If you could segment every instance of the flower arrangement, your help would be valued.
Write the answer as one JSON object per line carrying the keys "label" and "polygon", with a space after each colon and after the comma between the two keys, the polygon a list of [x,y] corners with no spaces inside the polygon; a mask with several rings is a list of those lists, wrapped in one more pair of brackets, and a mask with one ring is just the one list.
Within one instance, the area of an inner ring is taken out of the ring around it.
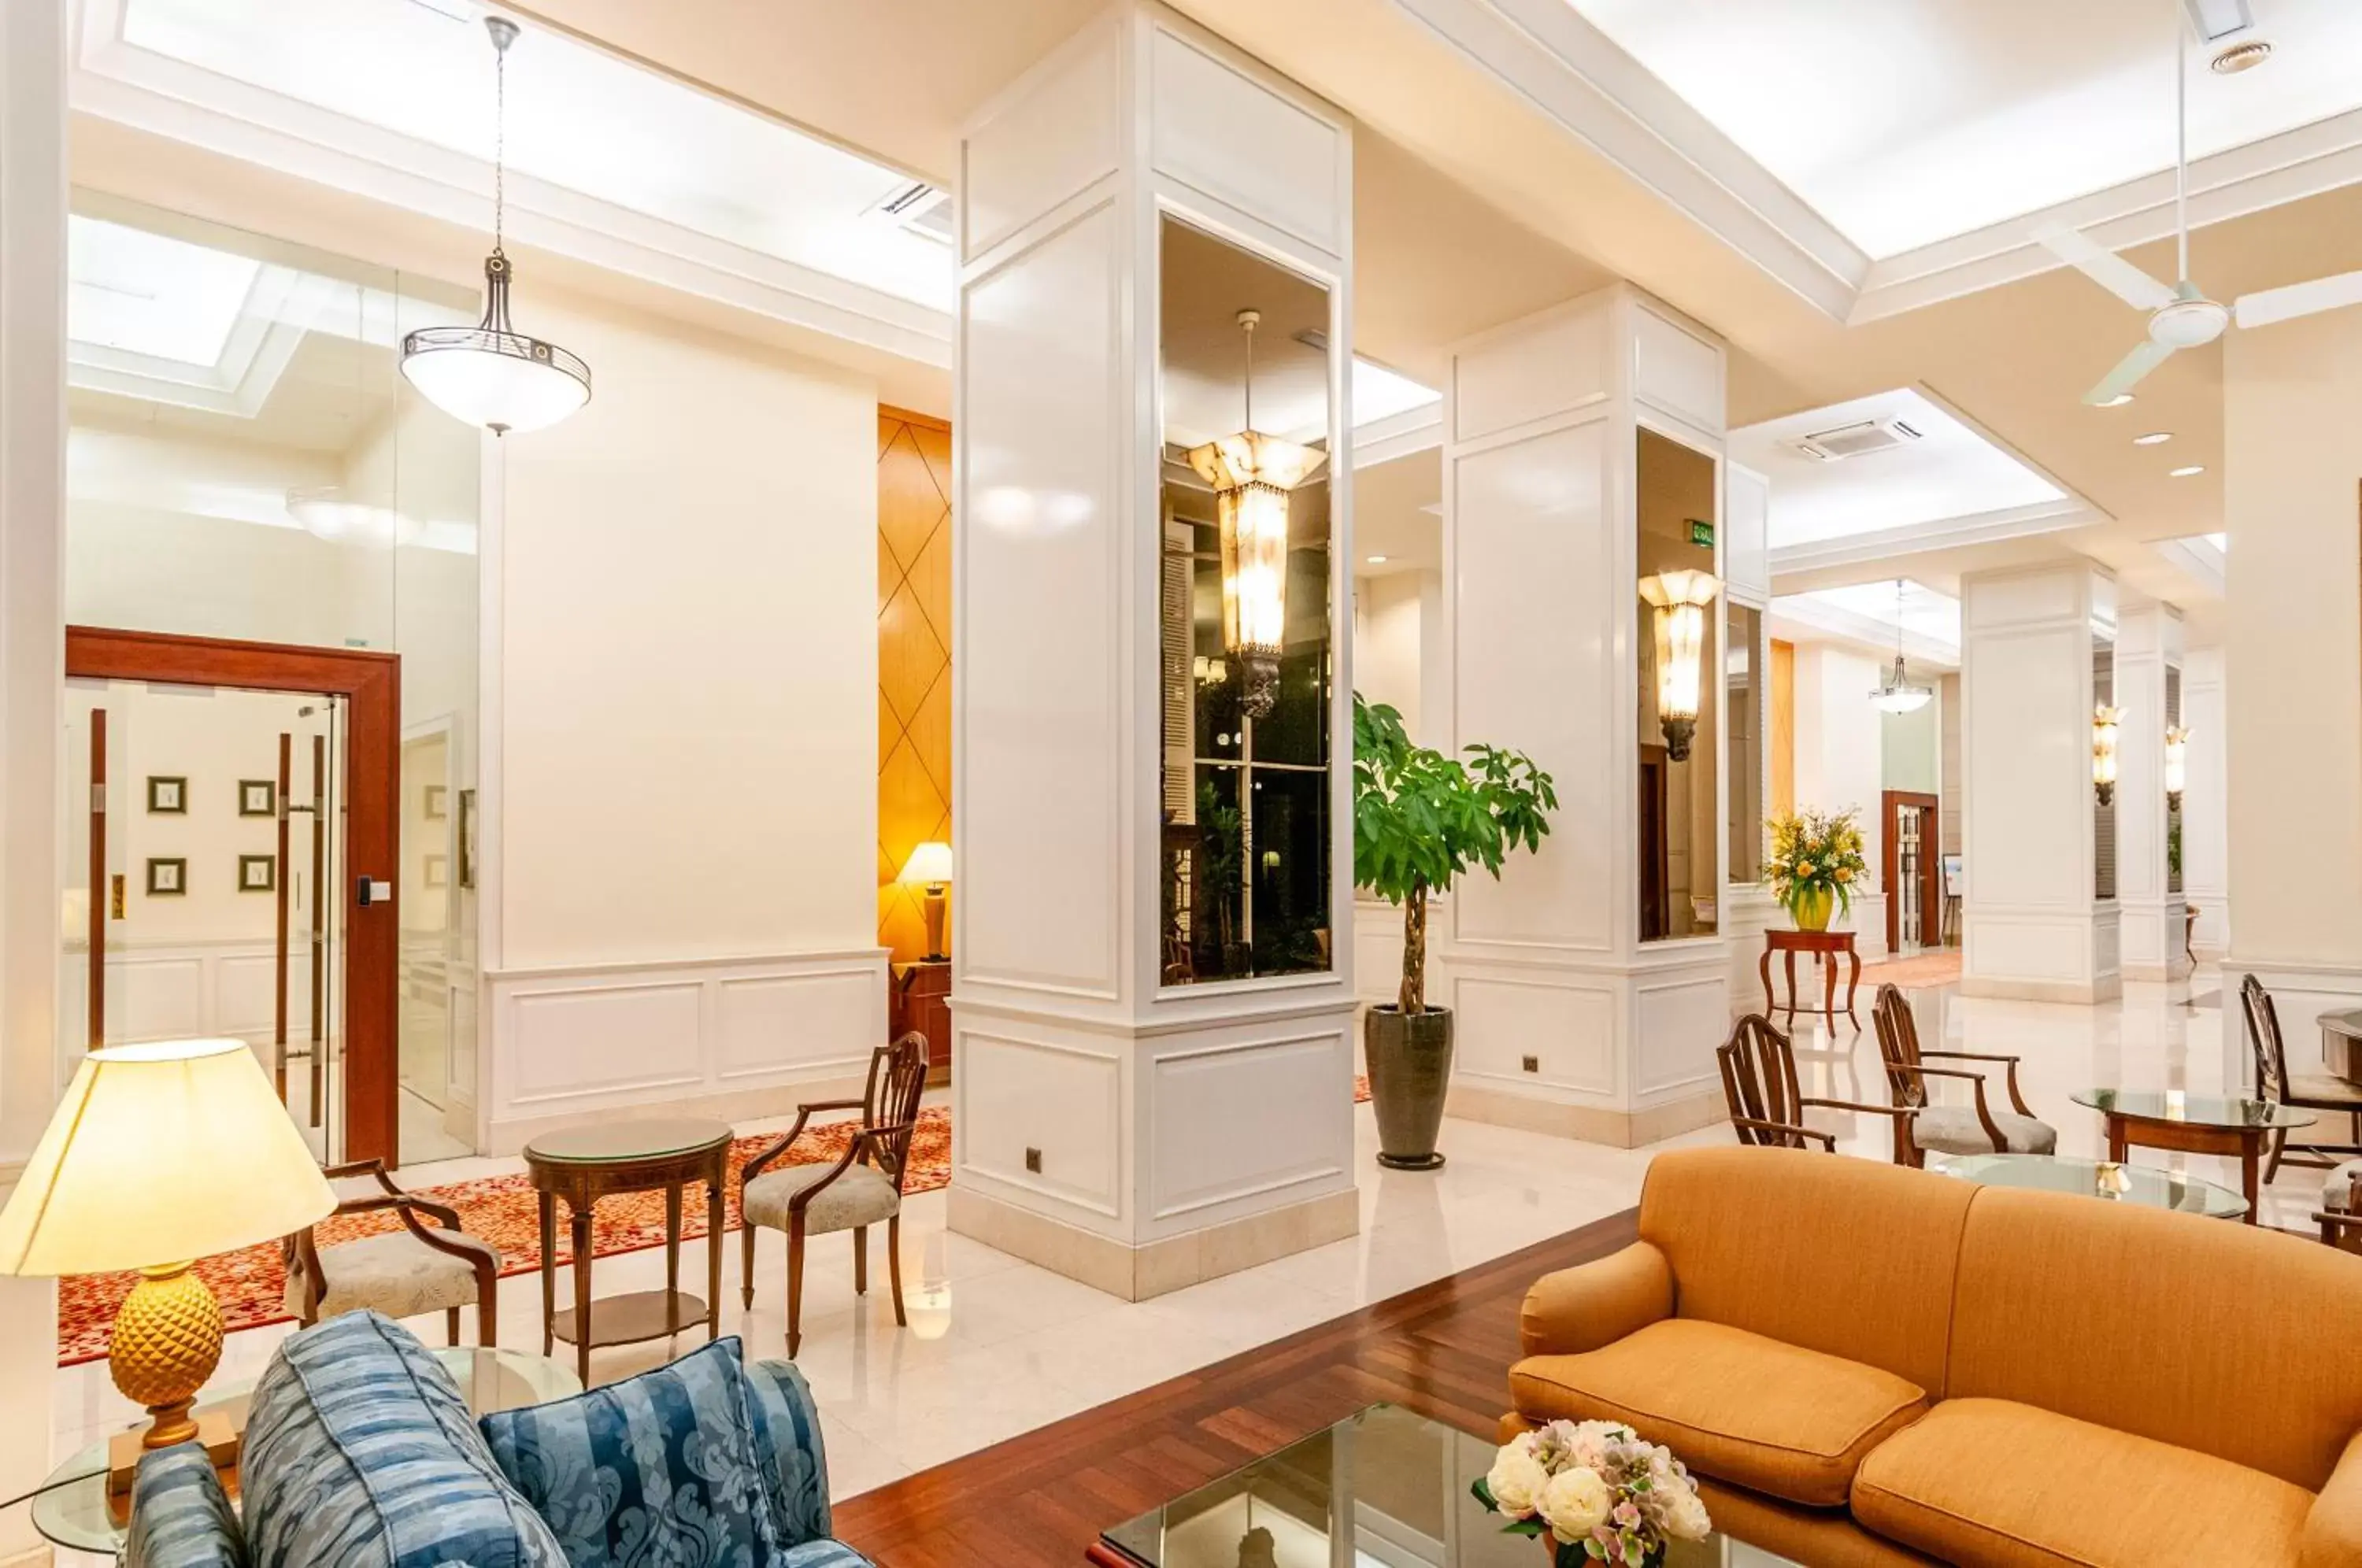
{"label": "flower arrangement", "polygon": [[1805,930],[1825,929],[1832,902],[1841,911],[1850,911],[1850,889],[1867,875],[1863,838],[1855,809],[1832,813],[1814,810],[1773,815],[1766,823],[1769,844],[1765,877],[1778,900]]}
{"label": "flower arrangement", "polygon": [[1504,1532],[1540,1537],[1551,1550],[1553,1568],[1573,1568],[1591,1562],[1652,1568],[1662,1562],[1669,1540],[1705,1540],[1713,1526],[1687,1470],[1665,1447],[1643,1441],[1630,1427],[1617,1422],[1555,1420],[1501,1447],[1487,1475],[1473,1484],[1472,1492],[1485,1507],[1508,1520]]}

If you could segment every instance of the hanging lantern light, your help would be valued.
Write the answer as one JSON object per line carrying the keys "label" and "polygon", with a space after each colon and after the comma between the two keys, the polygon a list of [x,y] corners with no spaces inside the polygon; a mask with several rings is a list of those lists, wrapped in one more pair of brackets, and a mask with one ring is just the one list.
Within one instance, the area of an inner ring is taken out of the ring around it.
{"label": "hanging lantern light", "polygon": [[484,19],[496,56],[495,244],[485,263],[486,289],[484,313],[477,326],[432,326],[412,331],[403,337],[401,369],[406,379],[435,406],[461,420],[502,435],[541,428],[557,423],[585,404],[590,396],[590,372],[582,359],[553,344],[513,330],[508,298],[513,270],[504,252],[504,72],[506,52],[520,30],[506,17],[490,15]]}
{"label": "hanging lantern light", "polygon": [[1639,594],[1652,607],[1656,653],[1657,711],[1670,761],[1688,759],[1701,707],[1703,658],[1707,610],[1716,602],[1721,584],[1712,573],[1700,570],[1678,570],[1661,573],[1639,581]]}
{"label": "hanging lantern light", "polygon": [[1252,425],[1253,338],[1261,313],[1243,309],[1236,317],[1246,337],[1245,419],[1242,431],[1190,449],[1187,457],[1193,469],[1216,490],[1220,547],[1224,648],[1242,673],[1242,707],[1249,718],[1264,718],[1274,706],[1285,635],[1289,510],[1288,492],[1319,470],[1326,453],[1264,434]]}
{"label": "hanging lantern light", "polygon": [[2100,703],[2095,706],[2092,728],[2092,776],[2099,804],[2111,805],[2118,774],[2117,756],[2117,738],[2123,713],[2121,709]]}
{"label": "hanging lantern light", "polygon": [[1903,611],[1905,582],[1899,578],[1896,581],[1897,602],[1896,627],[1896,652],[1892,669],[1882,685],[1870,694],[1874,704],[1885,712],[1898,714],[1912,712],[1926,705],[1934,697],[1933,690],[1926,685],[1915,685],[1908,680],[1903,644]]}
{"label": "hanging lantern light", "polygon": [[2177,810],[2180,807],[2186,781],[2186,752],[2191,732],[2187,726],[2175,725],[2168,727],[2165,733],[2164,765],[2165,784],[2169,809]]}

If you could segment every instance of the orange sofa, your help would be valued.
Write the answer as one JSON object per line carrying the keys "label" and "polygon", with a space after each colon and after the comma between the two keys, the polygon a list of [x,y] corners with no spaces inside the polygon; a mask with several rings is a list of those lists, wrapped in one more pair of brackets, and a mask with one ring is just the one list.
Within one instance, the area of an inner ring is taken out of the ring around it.
{"label": "orange sofa", "polygon": [[1739,1148],[1669,1152],[1649,1167],[1636,1242],[1609,1257],[1541,1278],[1526,1297],[1507,1431],[1555,1418],[1619,1419],[1669,1447],[1704,1478],[1707,1505],[1746,1539],[1808,1563],[2072,1564],[2083,1568],[2229,1563],[2362,1568],[2362,1258],[2269,1231],[2078,1197],[2004,1189],[1819,1152]]}

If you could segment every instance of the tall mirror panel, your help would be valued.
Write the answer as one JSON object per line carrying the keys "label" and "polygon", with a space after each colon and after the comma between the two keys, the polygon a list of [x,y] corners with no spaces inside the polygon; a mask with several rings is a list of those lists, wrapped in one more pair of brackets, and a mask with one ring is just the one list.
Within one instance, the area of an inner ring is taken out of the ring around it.
{"label": "tall mirror panel", "polygon": [[1638,668],[1639,931],[1642,942],[1714,934],[1718,929],[1720,893],[1719,721],[1724,682],[1712,677],[1722,662],[1721,586],[1716,572],[1716,467],[1714,458],[1646,428],[1638,432]]}
{"label": "tall mirror panel", "polygon": [[1329,970],[1331,954],[1330,784],[1331,691],[1329,293],[1320,285],[1169,216],[1162,232],[1161,392],[1163,454],[1161,497],[1162,972],[1166,985]]}

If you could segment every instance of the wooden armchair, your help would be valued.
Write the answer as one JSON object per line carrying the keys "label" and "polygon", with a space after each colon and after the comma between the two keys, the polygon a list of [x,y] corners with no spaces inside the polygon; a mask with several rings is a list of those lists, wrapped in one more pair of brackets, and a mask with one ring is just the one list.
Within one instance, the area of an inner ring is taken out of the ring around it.
{"label": "wooden armchair", "polygon": [[491,1244],[464,1232],[458,1211],[407,1192],[393,1181],[381,1160],[371,1159],[324,1168],[323,1175],[331,1181],[373,1176],[380,1190],[340,1198],[333,1216],[391,1211],[402,1221],[399,1230],[322,1246],[312,1227],[285,1239],[281,1245],[287,1275],[283,1305],[306,1328],[326,1317],[372,1309],[396,1320],[443,1309],[450,1343],[458,1342],[460,1307],[475,1306],[479,1344],[496,1343],[499,1253]]}
{"label": "wooden armchair", "polygon": [[[1874,1027],[1894,1104],[1917,1110],[1907,1143],[1898,1138],[1895,1163],[1919,1167],[1928,1152],[1966,1154],[2004,1152],[2049,1154],[2057,1151],[2057,1130],[2034,1116],[2019,1089],[2017,1056],[1961,1051],[1923,1051],[1909,1003],[1898,988],[1890,983],[1880,986],[1872,1006]],[[1926,1066],[1927,1059],[2001,1065],[2004,1068],[2011,1111],[1995,1111],[1988,1102],[1982,1071]],[[1974,1095],[1971,1106],[1938,1106],[1930,1101],[1927,1080],[1937,1078],[1967,1080]]]}
{"label": "wooden armchair", "polygon": [[1836,1153],[1836,1136],[1803,1125],[1803,1111],[1807,1108],[1827,1108],[1893,1118],[1897,1149],[1905,1146],[1907,1124],[1917,1112],[1911,1109],[1802,1096],[1791,1039],[1760,1013],[1741,1017],[1716,1054],[1733,1126],[1742,1144],[1805,1149],[1817,1144],[1827,1152]]}
{"label": "wooden armchair", "polygon": [[2314,1167],[2334,1167],[2339,1160],[2362,1154],[2362,1087],[2325,1073],[2293,1075],[2289,1071],[2274,999],[2252,972],[2240,982],[2240,999],[2254,1064],[2257,1099],[2270,1103],[2345,1113],[2357,1141],[2345,1143],[2304,1143],[2290,1144],[2288,1130],[2275,1131],[2262,1179],[2269,1184],[2282,1163]]}
{"label": "wooden armchair", "polygon": [[[874,1052],[862,1099],[803,1103],[789,1133],[748,1160],[742,1174],[742,1300],[753,1306],[756,1228],[779,1230],[788,1235],[788,1354],[793,1358],[800,1343],[800,1319],[806,1241],[809,1236],[850,1229],[853,1234],[855,1293],[866,1294],[867,1283],[867,1227],[882,1221],[888,1226],[889,1276],[897,1326],[908,1325],[901,1290],[899,1227],[901,1190],[927,1073],[927,1041],[912,1032]],[[791,1165],[770,1169],[801,1134],[812,1112],[857,1110],[863,1116],[843,1155],[833,1164]]]}

